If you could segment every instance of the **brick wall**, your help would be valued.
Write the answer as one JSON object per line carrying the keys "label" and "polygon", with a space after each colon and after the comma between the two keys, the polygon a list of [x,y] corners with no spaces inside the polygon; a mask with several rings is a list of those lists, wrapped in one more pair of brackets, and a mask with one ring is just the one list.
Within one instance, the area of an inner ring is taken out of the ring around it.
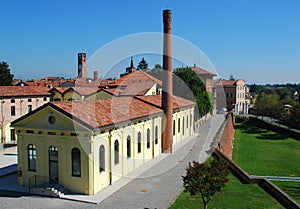
{"label": "brick wall", "polygon": [[218,144],[218,148],[228,157],[230,158],[232,157],[233,143],[234,135],[235,131],[234,127],[234,123],[235,117],[234,119],[234,114],[231,112],[232,113],[228,114],[226,119],[222,127],[223,131],[221,135],[221,138]]}

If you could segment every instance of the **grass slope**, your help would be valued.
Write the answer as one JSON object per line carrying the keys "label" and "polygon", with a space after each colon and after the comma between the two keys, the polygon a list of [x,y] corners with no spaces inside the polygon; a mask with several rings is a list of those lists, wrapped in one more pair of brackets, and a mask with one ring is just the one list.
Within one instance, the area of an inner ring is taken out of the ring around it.
{"label": "grass slope", "polygon": [[272,183],[273,183],[277,186],[283,191],[291,197],[298,203],[300,204],[300,182],[290,181],[272,181]]}
{"label": "grass slope", "polygon": [[300,176],[300,168],[299,164],[300,160],[300,142],[294,139],[288,138],[278,133],[273,132],[255,127],[247,125],[246,123],[236,124],[236,129],[234,145],[234,153],[233,158],[236,163],[246,171],[250,174],[254,175],[271,176]]}
{"label": "grass slope", "polygon": [[[249,208],[254,209],[271,209],[284,208],[280,204],[269,195],[260,188],[259,186],[251,184],[243,184],[236,178],[230,174],[230,179],[226,186],[223,188],[221,193],[216,193],[212,201],[208,205],[208,209],[227,209],[232,208],[245,209]],[[190,193],[182,192],[170,208],[171,209],[188,209],[203,208],[203,204],[200,196],[196,195],[197,196],[190,196]]]}

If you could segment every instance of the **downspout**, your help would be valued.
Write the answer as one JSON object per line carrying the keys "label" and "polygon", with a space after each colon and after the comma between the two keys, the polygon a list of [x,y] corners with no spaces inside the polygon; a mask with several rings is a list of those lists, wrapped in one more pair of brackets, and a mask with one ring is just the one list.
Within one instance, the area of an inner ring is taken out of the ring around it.
{"label": "downspout", "polygon": [[5,129],[4,126],[4,122],[5,118],[4,118],[3,103],[6,102],[1,99],[1,143],[5,143],[5,139],[4,135],[5,137],[4,133]]}
{"label": "downspout", "polygon": [[109,129],[108,139],[108,143],[109,147],[108,152],[108,162],[109,160],[108,164],[109,178],[109,185],[112,185],[112,173],[111,169],[112,167],[111,163],[112,165],[111,156],[111,141],[112,133],[111,135],[112,128],[110,131]]}
{"label": "downspout", "polygon": [[92,132],[91,139],[91,145],[92,153],[91,151],[92,155],[92,165],[93,179],[93,184],[92,182],[93,188],[93,194],[95,194],[95,174],[94,167],[95,163],[93,162],[95,162],[94,155],[95,155],[94,148],[94,135]]}
{"label": "downspout", "polygon": [[155,130],[155,121],[153,117],[152,119],[152,138],[151,136],[152,142],[151,140],[152,144],[152,158],[154,158],[155,154],[155,133],[156,135]]}

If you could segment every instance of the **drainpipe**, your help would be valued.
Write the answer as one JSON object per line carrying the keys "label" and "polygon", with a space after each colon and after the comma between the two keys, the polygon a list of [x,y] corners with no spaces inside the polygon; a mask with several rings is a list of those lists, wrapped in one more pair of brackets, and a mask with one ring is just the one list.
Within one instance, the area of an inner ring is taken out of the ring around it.
{"label": "drainpipe", "polygon": [[4,118],[3,104],[6,102],[2,100],[1,101],[1,143],[5,143],[5,136],[4,132],[5,132],[4,124],[5,116]]}
{"label": "drainpipe", "polygon": [[112,168],[111,153],[111,138],[112,136],[111,131],[114,129],[111,129],[110,131],[109,129],[108,142],[109,147],[108,152],[108,162],[109,160],[108,164],[109,178],[109,185],[112,185],[112,173],[111,168]]}

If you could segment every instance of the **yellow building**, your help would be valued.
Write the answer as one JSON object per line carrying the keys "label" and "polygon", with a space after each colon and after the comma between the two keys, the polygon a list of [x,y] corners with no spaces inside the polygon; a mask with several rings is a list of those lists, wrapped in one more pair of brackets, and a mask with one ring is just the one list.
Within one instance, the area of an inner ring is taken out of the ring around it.
{"label": "yellow building", "polygon": [[[19,174],[18,181],[21,186],[26,185],[37,186],[47,183],[59,184],[69,191],[93,195],[154,157],[161,153],[162,118],[163,114],[161,107],[161,94],[153,96],[119,97],[90,101],[72,101],[48,103],[39,108],[16,120],[12,124],[16,131],[18,142],[18,160]],[[173,96],[173,105],[174,109],[173,118],[174,131],[173,132],[174,144],[194,134],[194,102]]]}

